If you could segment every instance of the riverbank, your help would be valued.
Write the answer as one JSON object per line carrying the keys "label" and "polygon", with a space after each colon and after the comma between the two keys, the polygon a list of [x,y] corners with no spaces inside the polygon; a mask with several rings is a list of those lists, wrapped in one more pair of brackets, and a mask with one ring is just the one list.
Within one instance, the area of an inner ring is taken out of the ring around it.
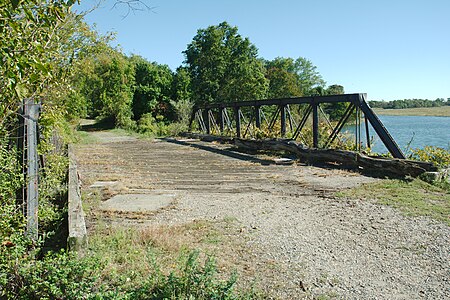
{"label": "riverbank", "polygon": [[442,106],[440,107],[429,107],[417,108],[395,109],[372,108],[376,114],[381,115],[404,116],[433,116],[450,117],[450,106]]}

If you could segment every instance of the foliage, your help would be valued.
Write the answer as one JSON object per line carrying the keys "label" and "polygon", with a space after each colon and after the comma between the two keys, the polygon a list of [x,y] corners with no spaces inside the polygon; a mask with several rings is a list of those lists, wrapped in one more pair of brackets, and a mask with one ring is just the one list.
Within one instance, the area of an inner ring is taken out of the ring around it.
{"label": "foliage", "polygon": [[248,38],[242,38],[238,33],[237,27],[232,27],[228,23],[224,22],[216,26],[211,26],[205,29],[198,30],[197,34],[184,52],[186,58],[185,63],[191,75],[191,81],[194,103],[201,104],[215,102],[228,102],[240,100],[259,99],[266,97],[267,87],[268,83],[264,75],[264,68],[262,62],[257,59],[257,48],[250,42]]}
{"label": "foliage", "polygon": [[158,276],[160,277],[149,281],[134,293],[133,297],[137,299],[148,299],[149,295],[153,299],[192,299],[193,296],[196,299],[235,299],[237,298],[234,292],[234,286],[236,282],[236,276],[232,276],[226,281],[217,280],[217,271],[215,261],[210,257],[207,258],[205,263],[202,267],[198,262],[199,252],[195,251],[189,254],[181,268],[176,272],[172,272],[166,277]]}
{"label": "foliage", "polygon": [[5,117],[17,110],[17,104],[24,98],[44,94],[47,86],[55,81],[55,77],[59,75],[54,66],[63,61],[64,52],[58,47],[59,39],[63,38],[63,28],[65,20],[69,13],[69,1],[59,0],[50,1],[30,0],[6,1],[0,5],[0,55],[2,62],[0,66],[0,96],[2,100],[0,106],[0,128]]}
{"label": "foliage", "polygon": [[[327,113],[331,121],[339,121],[344,114],[350,104],[348,103],[340,102],[342,103],[337,102],[335,103],[329,103],[324,105],[324,109],[325,113]],[[328,95],[338,95],[343,94],[345,93],[344,88],[343,86],[335,84],[330,86],[325,90],[325,94]],[[355,117],[351,118],[355,120]]]}
{"label": "foliage", "polygon": [[183,99],[176,102],[171,100],[171,104],[174,108],[176,113],[177,119],[179,123],[185,126],[188,126],[190,121],[191,116],[193,111],[194,103],[192,102],[188,99]]}
{"label": "foliage", "polygon": [[192,96],[191,77],[187,68],[183,67],[178,67],[173,77],[172,92],[172,99],[177,102],[178,101],[185,100],[189,100],[193,97]]}
{"label": "foliage", "polygon": [[294,66],[295,64],[295,69],[300,81],[302,92],[302,94],[306,96],[313,95],[315,89],[320,88],[324,88],[326,83],[323,79],[319,72],[317,71],[317,67],[308,59],[300,57],[295,60]]}
{"label": "foliage", "polygon": [[92,98],[94,114],[104,119],[112,119],[113,123],[118,127],[130,127],[132,124],[131,119],[132,115],[131,108],[133,94],[132,89],[134,82],[134,72],[133,65],[127,61],[126,57],[114,51],[112,55],[102,54],[96,63],[94,71],[97,76],[95,81],[96,85],[91,96]]}
{"label": "foliage", "polygon": [[10,269],[8,273],[11,277],[7,283],[3,292],[3,296],[9,299],[81,299],[92,298],[98,288],[98,273],[101,268],[100,264],[94,259],[77,259],[75,254],[61,252],[56,254],[50,253],[40,260],[32,260],[26,257],[24,261],[18,262]]}
{"label": "foliage", "polygon": [[450,168],[450,151],[443,148],[432,146],[426,146],[422,149],[412,149],[411,153],[410,158],[421,161],[431,162],[438,167],[443,169],[446,168]]}
{"label": "foliage", "polygon": [[292,58],[277,57],[271,61],[265,61],[266,75],[269,81],[269,90],[268,94],[269,98],[278,98],[298,96],[302,96],[321,95],[325,94],[325,82],[317,69],[310,60],[303,57],[300,57],[295,60]]}
{"label": "foliage", "polygon": [[273,60],[265,62],[266,76],[269,81],[268,99],[269,98],[273,99],[278,98],[293,97],[302,95],[302,91],[300,81],[295,68],[295,61],[291,58],[286,58],[278,57]]}
{"label": "foliage", "polygon": [[388,101],[369,101],[370,106],[373,108],[396,109],[414,108],[427,107],[437,107],[446,106],[450,105],[450,99],[444,100],[444,98],[437,98],[436,100],[420,99],[408,99]]}
{"label": "foliage", "polygon": [[170,101],[172,89],[173,74],[167,65],[160,65],[155,62],[151,63],[141,57],[134,56],[130,58],[135,67],[135,85],[133,98],[132,109],[134,115],[134,119],[139,120],[143,114],[151,113],[155,117],[161,115],[169,117],[173,114],[170,105]]}

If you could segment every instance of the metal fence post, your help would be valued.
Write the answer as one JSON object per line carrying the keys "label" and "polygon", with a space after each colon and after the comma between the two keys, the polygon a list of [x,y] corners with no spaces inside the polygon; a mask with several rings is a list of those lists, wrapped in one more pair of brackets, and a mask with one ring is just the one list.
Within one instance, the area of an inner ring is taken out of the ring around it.
{"label": "metal fence post", "polygon": [[37,149],[37,123],[39,115],[39,111],[40,105],[35,103],[33,99],[25,99],[24,104],[24,122],[26,130],[26,152],[27,164],[26,187],[26,211],[27,227],[26,234],[32,239],[36,241],[38,237],[38,167],[39,163]]}

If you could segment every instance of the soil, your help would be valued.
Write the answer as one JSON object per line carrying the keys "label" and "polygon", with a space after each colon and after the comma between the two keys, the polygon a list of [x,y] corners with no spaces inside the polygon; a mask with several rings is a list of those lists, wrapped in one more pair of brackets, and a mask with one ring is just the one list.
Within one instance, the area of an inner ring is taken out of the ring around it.
{"label": "soil", "polygon": [[[450,228],[445,224],[423,217],[407,217],[391,207],[379,205],[369,199],[344,199],[334,196],[337,191],[377,180],[349,171],[308,166],[296,161],[290,165],[281,164],[269,155],[254,155],[237,152],[228,146],[191,140],[141,140],[105,132],[93,132],[99,143],[75,146],[83,191],[101,188],[106,196],[104,200],[120,195],[126,201],[114,208],[114,202],[108,202],[108,209],[127,212],[119,215],[113,221],[129,226],[174,226],[201,221],[209,222],[220,233],[221,241],[217,253],[222,267],[237,269],[243,286],[255,285],[273,299],[333,299],[450,299]],[[139,198],[139,218],[131,216],[133,209],[125,208],[136,195],[147,195]],[[156,207],[143,205],[142,201],[159,201],[154,195],[166,195],[171,199]],[[92,229],[96,219],[88,216],[87,220]],[[141,214],[147,206],[151,213]]]}

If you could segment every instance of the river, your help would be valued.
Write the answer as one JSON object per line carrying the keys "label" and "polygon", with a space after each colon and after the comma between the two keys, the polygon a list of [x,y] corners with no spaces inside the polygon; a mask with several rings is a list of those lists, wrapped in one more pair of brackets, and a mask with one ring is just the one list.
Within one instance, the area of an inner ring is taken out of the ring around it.
{"label": "river", "polygon": [[[394,139],[402,150],[402,151],[407,152],[408,143],[410,148],[422,148],[427,145],[440,147],[445,149],[450,150],[450,117],[418,116],[390,116],[380,115],[378,116]],[[374,143],[371,149],[375,152],[383,153],[387,151],[383,144],[376,134],[372,127],[369,124],[370,130],[370,136],[374,138]],[[361,135],[362,133],[362,141],[366,141],[364,126],[364,122],[362,122]],[[355,132],[355,126],[350,125],[343,128],[350,132]]]}

